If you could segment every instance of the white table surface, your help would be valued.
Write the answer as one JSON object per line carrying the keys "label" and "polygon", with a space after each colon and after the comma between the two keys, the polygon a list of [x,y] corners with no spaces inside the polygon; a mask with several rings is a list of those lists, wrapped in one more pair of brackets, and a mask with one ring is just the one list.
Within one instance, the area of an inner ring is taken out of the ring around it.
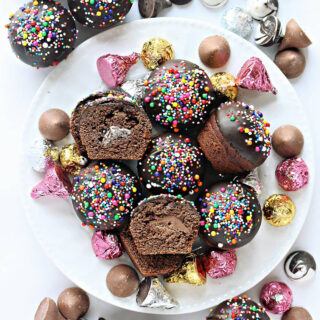
{"label": "white table surface", "polygon": [[[46,296],[56,299],[62,290],[73,285],[53,264],[45,255],[30,229],[18,197],[18,181],[24,176],[18,176],[19,152],[23,124],[26,117],[31,99],[50,70],[35,70],[18,61],[12,53],[7,39],[6,28],[0,27],[0,46],[2,52],[0,62],[1,69],[0,90],[1,105],[0,130],[1,173],[0,194],[1,203],[0,262],[0,319],[23,319],[27,320],[32,319],[39,302]],[[305,71],[299,78],[291,81],[304,105],[314,140],[316,161],[320,160],[319,102],[320,40],[320,2],[316,0],[279,0],[280,8],[278,15],[284,26],[290,18],[295,18],[313,41],[313,45],[304,51],[308,62]],[[294,300],[293,305],[307,308],[315,320],[320,320],[320,278],[318,272],[313,280],[303,283],[292,282],[284,274],[282,261],[269,276],[255,287],[246,293],[257,301],[261,287],[266,281],[277,280],[286,282],[292,288]],[[85,319],[96,320],[101,316],[109,320],[141,320],[150,319],[187,320],[205,319],[208,310],[186,315],[172,316],[150,315],[122,310],[90,296],[91,308]],[[318,169],[312,205],[305,224],[292,249],[304,249],[313,254],[320,268],[320,224],[318,203],[320,194],[316,184],[320,182],[320,174]],[[197,0],[193,0],[190,4],[183,6],[176,5],[162,12],[160,16],[183,17],[206,20],[210,23],[220,24],[221,15],[228,7],[245,6],[245,0],[229,0],[225,7],[218,9],[207,9]],[[9,14],[14,12],[25,0],[2,0],[0,6],[1,25],[7,24]],[[127,18],[127,22],[140,18],[136,1]],[[276,48],[263,49],[272,59]],[[271,316],[275,320],[281,317]],[[90,32],[82,38],[90,36]]]}

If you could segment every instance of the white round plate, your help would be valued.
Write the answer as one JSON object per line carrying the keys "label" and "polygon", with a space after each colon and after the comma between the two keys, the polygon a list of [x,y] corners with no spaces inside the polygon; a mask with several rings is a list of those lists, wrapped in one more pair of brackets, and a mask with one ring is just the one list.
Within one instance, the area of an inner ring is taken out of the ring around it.
{"label": "white round plate", "polygon": [[[122,308],[146,313],[177,314],[193,312],[213,306],[252,287],[268,275],[289,250],[298,235],[308,211],[312,192],[314,172],[313,148],[309,130],[302,106],[289,82],[271,60],[253,45],[236,35],[214,25],[186,19],[159,18],[157,19],[141,20],[119,26],[95,36],[79,46],[71,55],[50,73],[36,94],[32,103],[23,138],[24,155],[34,139],[40,136],[38,129],[38,120],[42,112],[49,108],[55,107],[63,109],[69,114],[79,100],[93,92],[105,88],[96,70],[96,61],[99,56],[108,53],[127,55],[134,51],[140,52],[144,42],[154,37],[161,37],[170,41],[175,49],[175,57],[192,61],[201,65],[198,55],[198,47],[201,40],[210,35],[219,34],[228,39],[231,49],[231,57],[226,66],[219,70],[212,70],[205,68],[209,74],[222,70],[237,74],[243,63],[252,56],[258,56],[266,66],[273,84],[278,90],[278,95],[241,90],[239,99],[255,106],[263,112],[265,117],[271,124],[271,132],[280,125],[290,123],[300,128],[306,138],[302,156],[310,168],[310,183],[300,191],[287,193],[295,202],[297,209],[296,215],[292,223],[286,227],[276,228],[263,221],[260,231],[253,241],[237,251],[238,263],[236,270],[231,276],[216,280],[207,277],[207,285],[196,287],[185,284],[166,284],[167,288],[179,303],[179,307],[171,310],[141,308],[136,305],[135,295],[123,299],[112,296],[106,287],[105,280],[108,270],[115,265],[121,263],[131,263],[126,255],[112,261],[103,261],[96,258],[91,247],[91,230],[82,227],[80,222],[74,212],[70,200],[44,198],[33,201],[30,196],[31,188],[41,180],[42,176],[32,170],[26,157],[22,157],[21,170],[21,187],[23,200],[33,231],[48,255],[65,275],[89,293],[107,302]],[[266,197],[275,193],[286,193],[277,185],[274,172],[277,164],[281,159],[274,152],[260,169],[261,177],[264,187],[264,191],[260,199],[262,204]],[[129,72],[127,79],[135,79],[147,72],[139,61]]]}

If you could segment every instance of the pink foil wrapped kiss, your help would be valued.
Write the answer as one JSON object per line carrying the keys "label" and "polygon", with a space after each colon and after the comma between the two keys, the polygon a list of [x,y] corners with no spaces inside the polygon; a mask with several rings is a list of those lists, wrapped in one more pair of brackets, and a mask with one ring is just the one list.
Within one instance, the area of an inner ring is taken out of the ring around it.
{"label": "pink foil wrapped kiss", "polygon": [[251,90],[257,90],[263,92],[271,92],[276,95],[276,88],[272,85],[267,71],[265,67],[260,59],[256,57],[252,57],[244,63],[239,72],[237,76],[236,83],[239,87]]}
{"label": "pink foil wrapped kiss", "polygon": [[135,52],[128,56],[122,56],[110,54],[107,54],[98,58],[97,63],[97,68],[100,75],[105,84],[111,88],[114,88],[122,84],[125,80],[125,78],[129,70],[137,61],[140,56],[139,54]]}
{"label": "pink foil wrapped kiss", "polygon": [[106,233],[106,232],[102,231],[98,231],[93,234],[91,244],[92,242],[92,247],[95,254],[98,258],[105,260],[109,260],[120,257],[123,253],[123,248],[116,235]]}

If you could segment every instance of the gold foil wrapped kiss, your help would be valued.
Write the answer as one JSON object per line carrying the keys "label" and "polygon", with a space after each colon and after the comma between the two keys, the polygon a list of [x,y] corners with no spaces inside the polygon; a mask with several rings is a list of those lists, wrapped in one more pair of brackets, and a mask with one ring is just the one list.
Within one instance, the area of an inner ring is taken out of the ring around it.
{"label": "gold foil wrapped kiss", "polygon": [[159,65],[165,62],[173,59],[174,55],[174,51],[171,43],[164,39],[160,38],[154,38],[144,43],[141,54],[141,58],[144,65],[147,69],[152,70],[156,69]]}
{"label": "gold foil wrapped kiss", "polygon": [[214,90],[219,92],[227,97],[232,101],[235,101],[238,93],[238,88],[236,85],[234,76],[232,74],[225,72],[220,72],[213,74],[210,78]]}
{"label": "gold foil wrapped kiss", "polygon": [[291,199],[287,196],[282,194],[274,194],[266,199],[264,204],[263,211],[265,218],[267,222],[274,226],[284,226],[290,224],[293,219],[295,215],[296,208],[294,204]]}
{"label": "gold foil wrapped kiss", "polygon": [[63,147],[60,153],[60,161],[62,169],[67,172],[73,175],[77,175],[80,169],[84,166],[85,166],[88,160],[80,154],[77,148],[75,143],[73,144],[69,144]]}

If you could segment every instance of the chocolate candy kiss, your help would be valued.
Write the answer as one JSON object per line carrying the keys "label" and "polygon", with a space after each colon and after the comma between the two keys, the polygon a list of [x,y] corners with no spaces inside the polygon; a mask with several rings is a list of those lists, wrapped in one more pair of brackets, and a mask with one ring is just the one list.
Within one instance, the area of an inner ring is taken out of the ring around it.
{"label": "chocolate candy kiss", "polygon": [[34,320],[64,320],[65,318],[61,316],[61,315],[58,310],[56,303],[50,298],[47,297],[43,299],[38,307],[34,317]]}
{"label": "chocolate candy kiss", "polygon": [[298,24],[294,19],[292,19],[287,23],[286,28],[286,30],[285,35],[281,43],[278,48],[278,51],[281,51],[287,48],[304,48],[308,47],[312,42],[311,41],[304,32]]}
{"label": "chocolate candy kiss", "polygon": [[247,0],[247,3],[246,8],[249,14],[256,20],[261,20],[266,17],[272,15],[276,15],[279,7],[278,0]]}
{"label": "chocolate candy kiss", "polygon": [[275,61],[275,63],[284,74],[286,77],[290,79],[295,78],[299,76],[303,73],[306,64],[306,60],[302,52],[297,49],[292,48],[294,49],[287,49],[278,53],[275,57],[274,63]]}
{"label": "chocolate candy kiss", "polygon": [[139,3],[138,3],[140,15],[144,18],[150,18],[155,17],[164,9],[172,6],[172,2],[169,0],[139,0]]}
{"label": "chocolate candy kiss", "polygon": [[266,47],[271,46],[281,41],[282,35],[281,21],[275,16],[270,15],[272,16],[268,16],[261,21],[255,38],[255,43],[258,45]]}

